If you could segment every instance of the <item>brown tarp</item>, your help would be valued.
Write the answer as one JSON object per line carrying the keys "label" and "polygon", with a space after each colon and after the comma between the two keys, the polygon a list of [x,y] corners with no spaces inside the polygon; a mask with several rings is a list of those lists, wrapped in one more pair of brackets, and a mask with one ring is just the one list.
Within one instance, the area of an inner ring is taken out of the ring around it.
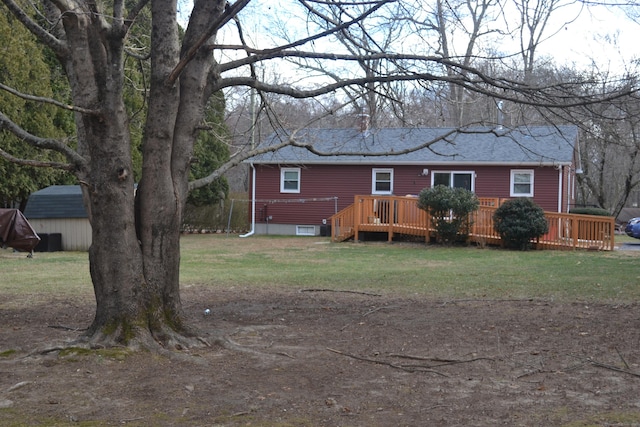
{"label": "brown tarp", "polygon": [[40,238],[24,216],[21,211],[14,209],[0,209],[0,244],[3,246],[8,246],[20,251],[31,252],[38,245]]}

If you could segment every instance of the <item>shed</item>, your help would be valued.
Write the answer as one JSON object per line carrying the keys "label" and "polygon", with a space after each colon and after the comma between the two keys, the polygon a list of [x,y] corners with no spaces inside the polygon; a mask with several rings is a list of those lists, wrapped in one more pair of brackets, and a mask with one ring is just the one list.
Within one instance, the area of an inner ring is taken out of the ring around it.
{"label": "shed", "polygon": [[45,240],[46,236],[59,233],[61,237],[61,249],[67,251],[85,251],[90,248],[92,237],[92,231],[86,210],[83,203],[80,185],[54,185],[35,192],[30,195],[24,214],[38,234]]}

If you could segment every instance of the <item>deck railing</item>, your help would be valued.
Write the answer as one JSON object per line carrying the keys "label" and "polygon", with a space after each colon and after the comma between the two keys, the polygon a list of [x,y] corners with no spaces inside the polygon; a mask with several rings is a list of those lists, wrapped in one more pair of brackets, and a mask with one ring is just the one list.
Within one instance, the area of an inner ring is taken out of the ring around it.
{"label": "deck railing", "polygon": [[[427,242],[434,233],[428,213],[417,207],[417,198],[413,196],[400,197],[394,196],[355,196],[354,204],[337,213],[331,218],[332,224],[331,233],[333,241],[342,241],[353,237],[358,238],[360,232],[386,232],[390,242],[396,234],[423,236]],[[611,217],[544,212],[550,227],[549,232],[532,242],[539,249],[571,249],[580,248],[585,249],[612,250],[614,246],[614,238],[615,220]],[[506,199],[492,198],[480,198],[480,208],[471,215],[472,226],[468,240],[481,244],[501,244],[500,235],[494,230],[493,215],[495,211]]]}

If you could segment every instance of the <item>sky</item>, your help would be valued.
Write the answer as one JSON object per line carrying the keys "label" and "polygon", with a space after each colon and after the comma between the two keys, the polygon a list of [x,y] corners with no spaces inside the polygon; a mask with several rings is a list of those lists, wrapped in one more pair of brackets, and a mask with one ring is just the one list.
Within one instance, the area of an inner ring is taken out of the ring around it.
{"label": "sky", "polygon": [[[576,21],[564,25],[561,16],[557,16],[555,20],[550,24],[550,28],[556,28],[560,29],[553,37],[542,44],[540,53],[551,55],[561,64],[575,64],[581,67],[590,67],[593,59],[597,60],[600,67],[609,68],[613,70],[624,68],[632,59],[640,57],[640,44],[638,38],[640,31],[640,24],[634,22],[623,14],[620,10],[614,11],[602,6],[594,6],[591,11],[584,11]],[[561,15],[568,16],[576,16],[579,6],[575,5]]]}
{"label": "sky", "polygon": [[[545,33],[549,37],[538,47],[537,58],[548,55],[554,58],[556,64],[584,69],[593,70],[594,60],[600,72],[608,71],[612,74],[622,74],[632,59],[640,57],[640,44],[637,37],[640,32],[640,24],[633,22],[620,11],[615,11],[602,6],[592,6],[588,10],[581,7],[581,3],[574,3],[557,10],[548,25]],[[271,26],[270,33],[279,31],[292,33],[298,29],[304,29],[305,24],[304,17],[297,13],[293,13],[292,0],[253,0],[245,10],[243,20],[246,36],[257,44],[269,43],[269,37],[264,34],[257,35],[264,26]],[[222,43],[233,42],[236,32],[230,29],[221,33],[218,41]],[[517,52],[520,44],[513,42],[513,46],[501,39],[500,46],[502,51]],[[182,0],[183,8],[188,9],[189,0]],[[517,19],[515,15],[506,13],[510,20]],[[515,21],[508,24],[515,26]]]}

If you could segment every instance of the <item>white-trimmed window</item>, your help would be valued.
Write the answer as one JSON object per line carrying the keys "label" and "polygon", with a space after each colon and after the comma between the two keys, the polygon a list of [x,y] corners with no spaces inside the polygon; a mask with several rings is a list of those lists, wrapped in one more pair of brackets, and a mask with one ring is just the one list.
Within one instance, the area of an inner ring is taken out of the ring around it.
{"label": "white-trimmed window", "polygon": [[372,171],[372,194],[393,194],[393,168],[387,168],[383,169],[373,168]]}
{"label": "white-trimmed window", "polygon": [[444,185],[453,188],[464,188],[470,191],[475,191],[474,172],[470,171],[433,171],[431,175],[432,178],[431,183],[431,187],[434,187],[438,185]]}
{"label": "white-trimmed window", "polygon": [[527,169],[515,169],[511,170],[510,187],[510,197],[533,197],[534,193],[534,171]]}
{"label": "white-trimmed window", "polygon": [[300,168],[281,168],[280,191],[283,193],[300,193]]}

